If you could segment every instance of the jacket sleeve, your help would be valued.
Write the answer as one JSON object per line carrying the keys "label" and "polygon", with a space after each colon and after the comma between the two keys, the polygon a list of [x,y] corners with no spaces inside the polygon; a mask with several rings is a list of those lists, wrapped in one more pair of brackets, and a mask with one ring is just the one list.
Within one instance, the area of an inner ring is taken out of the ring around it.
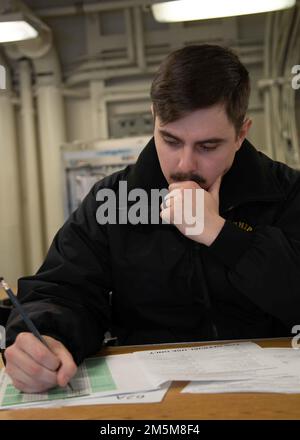
{"label": "jacket sleeve", "polygon": [[276,220],[273,225],[259,226],[252,232],[243,231],[233,223],[227,220],[219,235],[209,248],[211,252],[221,260],[228,270],[228,279],[234,287],[267,313],[277,318],[291,329],[296,324],[300,324],[300,184],[299,179],[291,195],[287,199]]}
{"label": "jacket sleeve", "polygon": [[[96,198],[96,185],[80,206],[71,216],[56,235],[43,264],[35,276],[26,277],[19,279],[18,297],[25,310],[40,332],[60,340],[72,354],[77,365],[88,355],[95,353],[101,346],[105,332],[109,327],[110,320],[109,303],[109,293],[111,289],[111,279],[108,244],[105,227],[98,224],[96,220],[97,203]],[[7,346],[12,344],[19,332],[28,330],[19,315],[13,310],[9,318],[6,329],[7,341]]]}

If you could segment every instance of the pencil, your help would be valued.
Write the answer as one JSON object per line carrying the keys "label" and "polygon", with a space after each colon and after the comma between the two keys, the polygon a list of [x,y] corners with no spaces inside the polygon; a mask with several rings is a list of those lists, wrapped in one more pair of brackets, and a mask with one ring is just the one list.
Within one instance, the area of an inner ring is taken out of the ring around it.
{"label": "pencil", "polygon": [[[46,341],[35,326],[31,319],[28,317],[25,311],[16,297],[13,292],[5,281],[3,277],[0,277],[0,283],[3,288],[14,306],[17,309],[28,328],[33,335],[38,339],[51,351],[51,349]],[[67,384],[68,387],[73,391],[71,384]]]}

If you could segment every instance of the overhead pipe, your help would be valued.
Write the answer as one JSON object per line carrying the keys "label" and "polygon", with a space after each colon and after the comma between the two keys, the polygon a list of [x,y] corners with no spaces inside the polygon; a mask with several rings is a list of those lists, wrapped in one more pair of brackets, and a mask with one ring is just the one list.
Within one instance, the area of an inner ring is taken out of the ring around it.
{"label": "overhead pipe", "polygon": [[42,218],[41,205],[41,187],[36,134],[35,113],[32,88],[32,77],[31,66],[29,60],[24,59],[19,62],[20,82],[21,120],[21,129],[22,135],[20,140],[21,144],[22,172],[22,186],[24,190],[24,222],[25,232],[24,236],[25,242],[27,268],[30,273],[34,273],[38,269],[42,262],[45,251],[43,240]]}
{"label": "overhead pipe", "polygon": [[33,68],[36,78],[36,90],[38,117],[39,146],[40,164],[41,169],[42,211],[44,222],[44,239],[45,247],[48,248],[57,230],[62,224],[64,220],[62,171],[61,168],[60,145],[66,140],[64,106],[63,102],[60,65],[57,54],[53,46],[51,29],[44,25],[43,33],[36,39],[19,42],[5,46],[6,53],[12,58],[17,60],[25,56],[32,60]]}
{"label": "overhead pipe", "polygon": [[[66,80],[66,86],[72,86],[90,81],[99,81],[111,78],[122,77],[137,75],[141,74],[141,69],[138,67],[130,67],[132,68],[116,69],[107,70],[99,71],[95,71],[78,73],[71,76]],[[156,72],[158,66],[148,66],[144,73],[151,74]]]}
{"label": "overhead pipe", "polygon": [[108,138],[109,136],[108,124],[107,109],[106,103],[104,99],[105,91],[104,81],[96,81],[90,80],[90,96],[91,116],[92,134],[93,138]]}
{"label": "overhead pipe", "polygon": [[64,104],[61,87],[61,75],[59,62],[56,51],[52,48],[44,57],[33,60],[37,77],[36,91],[38,115],[42,177],[43,202],[45,223],[46,246],[48,247],[51,243],[55,234],[64,221],[63,196],[63,181],[61,161],[61,153],[60,148],[62,143],[66,141],[66,132]]}
{"label": "overhead pipe", "polygon": [[136,44],[137,62],[138,66],[141,70],[142,71],[146,69],[146,62],[144,48],[144,36],[142,18],[141,13],[141,9],[138,7],[134,7],[133,12],[134,10],[134,21],[136,29]]}
{"label": "overhead pipe", "polygon": [[58,17],[83,14],[116,10],[138,6],[146,7],[150,7],[157,0],[127,0],[125,1],[121,0],[112,2],[111,1],[88,4],[79,4],[72,6],[61,7],[45,8],[36,10],[37,15],[43,18]]}
{"label": "overhead pipe", "polygon": [[20,166],[18,152],[16,134],[16,125],[13,104],[11,100],[11,82],[8,68],[4,59],[0,56],[0,64],[4,67],[6,74],[6,89],[0,91],[0,163],[1,165],[0,178],[0,267],[1,275],[5,277],[10,284],[16,286],[18,278],[26,273],[23,240],[23,223],[21,203]]}

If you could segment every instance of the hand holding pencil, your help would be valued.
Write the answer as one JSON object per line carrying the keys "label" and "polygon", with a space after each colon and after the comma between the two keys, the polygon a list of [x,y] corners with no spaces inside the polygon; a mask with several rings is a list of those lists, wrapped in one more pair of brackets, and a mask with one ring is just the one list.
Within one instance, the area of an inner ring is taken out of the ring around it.
{"label": "hand holding pencil", "polygon": [[6,361],[6,372],[11,378],[15,387],[24,392],[42,392],[58,385],[62,387],[67,386],[70,380],[77,371],[77,367],[73,359],[71,354],[62,343],[49,336],[42,336],[38,331],[13,293],[5,281],[0,276],[0,284],[5,290],[17,310],[28,327],[29,332],[23,332],[18,335],[14,343],[6,349],[4,354]]}

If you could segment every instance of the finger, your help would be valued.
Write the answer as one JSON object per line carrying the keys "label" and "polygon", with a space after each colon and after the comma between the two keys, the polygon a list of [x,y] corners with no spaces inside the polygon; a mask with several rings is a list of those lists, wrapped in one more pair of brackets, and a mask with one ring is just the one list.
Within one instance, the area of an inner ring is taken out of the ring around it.
{"label": "finger", "polygon": [[25,352],[36,362],[52,371],[56,371],[60,364],[59,359],[40,341],[36,338],[33,334],[24,332],[19,334],[16,339],[15,344],[17,348]]}
{"label": "finger", "polygon": [[191,189],[200,187],[200,185],[193,180],[188,180],[186,181],[182,181],[170,184],[168,188],[170,192],[171,191],[174,189],[181,188],[179,189],[191,188]]}
{"label": "finger", "polygon": [[174,190],[173,190],[164,197],[163,201],[160,206],[160,207],[162,210],[171,206],[176,202],[177,204],[182,198],[182,190],[180,189],[176,189]]}
{"label": "finger", "polygon": [[181,188],[176,188],[172,190],[164,197],[164,200],[167,200],[173,197],[179,196],[181,193]]}
{"label": "finger", "polygon": [[16,388],[20,391],[25,392],[26,384],[25,384],[22,382],[18,380],[14,379],[12,379],[12,382],[15,388]]}
{"label": "finger", "polygon": [[168,188],[169,190],[170,191],[171,191],[178,188],[182,188],[184,186],[184,182],[178,182],[170,184]]}
{"label": "finger", "polygon": [[19,391],[27,393],[38,393],[47,391],[50,388],[46,388],[43,386],[36,385],[34,386],[30,386],[17,379],[13,379],[12,382],[13,384]]}
{"label": "finger", "polygon": [[172,213],[171,208],[165,208],[167,209],[163,209],[160,213],[160,217],[162,218],[162,220],[169,224],[171,224],[172,223],[171,218]]}
{"label": "finger", "polygon": [[163,210],[171,207],[176,203],[174,202],[178,203],[179,198],[177,195],[177,198],[173,197],[168,198],[163,200],[163,201],[160,206],[161,210]]}
{"label": "finger", "polygon": [[44,367],[40,364],[34,361],[32,357],[25,352],[21,350],[14,346],[7,354],[6,358],[9,363],[18,368],[24,373],[28,376],[41,383],[46,382],[47,384],[56,385],[57,381],[56,373]]}
{"label": "finger", "polygon": [[55,340],[55,345],[52,345],[51,348],[59,359],[61,364],[57,372],[57,383],[64,388],[67,384],[76,373],[77,371],[77,366],[70,352],[59,342]]}
{"label": "finger", "polygon": [[166,199],[168,200],[163,200],[163,201],[160,205],[160,209],[163,210],[169,207],[170,207],[171,203],[171,199]]}
{"label": "finger", "polygon": [[56,378],[56,374],[54,378],[54,384],[53,382],[41,381],[34,377],[25,373],[19,366],[14,364],[11,361],[6,367],[6,373],[10,376],[12,380],[16,380],[21,382],[27,386],[29,390],[43,390],[51,388],[57,384]]}

